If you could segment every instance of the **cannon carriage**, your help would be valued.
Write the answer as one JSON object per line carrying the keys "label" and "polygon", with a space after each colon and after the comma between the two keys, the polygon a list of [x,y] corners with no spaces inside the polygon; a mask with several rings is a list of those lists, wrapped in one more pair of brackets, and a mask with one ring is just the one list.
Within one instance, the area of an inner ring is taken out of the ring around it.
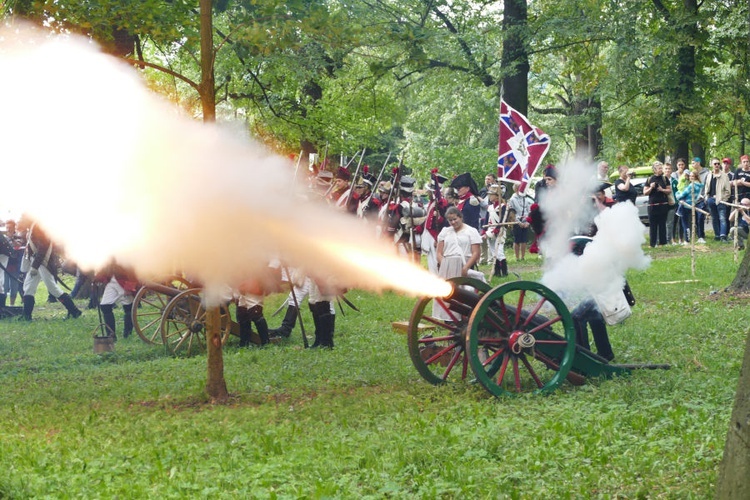
{"label": "cannon carriage", "polygon": [[449,279],[454,291],[444,298],[420,298],[413,309],[407,330],[409,354],[416,369],[425,380],[436,385],[454,381],[470,379],[479,383],[495,396],[526,393],[550,393],[567,380],[574,385],[582,385],[588,376],[610,378],[617,375],[625,375],[638,368],[667,369],[669,364],[612,364],[595,353],[576,344],[576,333],[571,313],[560,297],[544,285],[529,281],[512,281],[493,288],[479,280],[463,277]]}
{"label": "cannon carriage", "polygon": [[[132,312],[134,330],[145,343],[164,346],[170,354],[188,356],[205,350],[206,309],[203,297],[203,287],[181,276],[174,275],[159,281],[145,281],[134,297]],[[220,307],[220,330],[223,345],[231,335],[239,336],[239,324],[232,320],[228,304]],[[260,346],[260,338],[254,331],[251,335],[251,342]]]}

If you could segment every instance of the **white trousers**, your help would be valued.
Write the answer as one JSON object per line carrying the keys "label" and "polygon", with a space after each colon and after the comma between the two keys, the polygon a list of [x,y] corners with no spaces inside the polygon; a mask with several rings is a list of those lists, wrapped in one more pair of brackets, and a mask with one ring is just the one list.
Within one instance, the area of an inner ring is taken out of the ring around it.
{"label": "white trousers", "polygon": [[7,267],[9,260],[9,256],[5,255],[0,255],[0,264],[2,264],[2,267],[0,267],[0,294],[5,294],[4,284],[5,282],[5,272],[4,268],[8,268]]}
{"label": "white trousers", "polygon": [[113,275],[105,287],[100,303],[102,305],[128,305],[132,304],[134,300],[134,296],[125,291]]}
{"label": "white trousers", "polygon": [[50,271],[43,265],[39,267],[37,276],[31,276],[30,271],[26,274],[23,286],[23,295],[35,295],[40,281],[44,282],[50,294],[57,298],[59,298],[64,292],[56,282],[54,277]]}

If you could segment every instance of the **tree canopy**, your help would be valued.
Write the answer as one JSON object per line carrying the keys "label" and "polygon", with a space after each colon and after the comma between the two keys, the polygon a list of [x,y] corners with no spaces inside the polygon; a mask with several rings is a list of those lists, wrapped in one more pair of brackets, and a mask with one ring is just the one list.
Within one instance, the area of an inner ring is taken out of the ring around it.
{"label": "tree canopy", "polygon": [[[494,1],[454,2],[427,0],[216,0],[213,6],[214,88],[219,119],[243,120],[252,133],[281,153],[329,150],[329,157],[368,148],[368,162],[383,157],[389,152],[404,151],[407,165],[423,176],[434,166],[450,174],[468,170],[478,175],[494,170],[497,153],[497,121],[500,95],[512,95],[519,78],[528,84],[528,113],[531,120],[552,136],[551,162],[573,155],[592,160],[600,157],[614,163],[642,164],[656,158],[696,155],[737,157],[746,152],[746,118],[750,96],[747,61],[750,50],[749,6],[726,1],[654,0],[647,2],[614,2],[602,0],[533,1],[523,4]],[[150,86],[199,117],[200,47],[198,0],[146,0],[138,3],[109,0],[13,0],[5,2],[6,23],[21,16],[60,32],[82,33],[95,39],[112,53],[138,61]],[[512,9],[527,7],[525,22],[509,22]]]}

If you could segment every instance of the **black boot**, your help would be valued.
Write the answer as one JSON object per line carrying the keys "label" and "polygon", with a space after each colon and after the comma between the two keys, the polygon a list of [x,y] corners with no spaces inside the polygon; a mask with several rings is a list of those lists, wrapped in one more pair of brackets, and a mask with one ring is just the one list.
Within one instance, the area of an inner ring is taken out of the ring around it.
{"label": "black boot", "polygon": [[107,336],[112,337],[116,340],[116,324],[112,304],[104,304],[99,306],[106,329],[107,333]]}
{"label": "black boot", "polygon": [[0,308],[5,308],[6,306],[6,304],[7,294],[2,293],[4,294],[0,294]]}
{"label": "black boot", "polygon": [[286,338],[290,337],[292,331],[295,327],[298,315],[298,308],[292,305],[289,305],[286,310],[285,315],[279,328],[269,330],[269,336],[278,336]]}
{"label": "black boot", "polygon": [[334,342],[333,340],[335,328],[335,314],[331,314],[330,309],[322,316],[324,335],[324,340],[321,347],[326,347],[332,349],[334,348]]}
{"label": "black boot", "polygon": [[254,323],[257,330],[260,338],[261,346],[269,343],[269,332],[267,322],[263,316],[263,308],[261,305],[257,305],[249,309],[249,316],[250,320]]}
{"label": "black boot", "polygon": [[504,259],[500,262],[501,276],[503,277],[507,277],[508,275],[508,270],[507,261],[508,260]]}
{"label": "black boot", "polygon": [[314,329],[315,338],[314,342],[309,348],[316,348],[322,346],[324,340],[323,336],[324,336],[323,330],[324,326],[321,320],[322,315],[321,311],[324,310],[326,314],[330,314],[328,302],[322,302],[314,304],[309,304],[309,307],[312,314],[315,330]]}
{"label": "black boot", "polygon": [[249,311],[246,307],[238,306],[236,312],[236,317],[238,325],[239,325],[240,347],[249,347],[251,343],[251,339],[252,329]]}
{"label": "black boot", "polygon": [[500,277],[501,275],[501,264],[499,260],[495,259],[494,264],[493,277]]}
{"label": "black boot", "polygon": [[27,321],[32,321],[32,314],[35,304],[35,297],[31,295],[25,295],[22,297],[23,301],[23,314],[22,318]]}
{"label": "black boot", "polygon": [[80,317],[82,313],[76,306],[73,301],[66,292],[58,297],[59,302],[63,304],[67,310],[70,317],[76,318]]}
{"label": "black boot", "polygon": [[124,324],[123,337],[128,338],[131,334],[133,329],[132,308],[132,303],[127,305],[123,305],[124,317]]}

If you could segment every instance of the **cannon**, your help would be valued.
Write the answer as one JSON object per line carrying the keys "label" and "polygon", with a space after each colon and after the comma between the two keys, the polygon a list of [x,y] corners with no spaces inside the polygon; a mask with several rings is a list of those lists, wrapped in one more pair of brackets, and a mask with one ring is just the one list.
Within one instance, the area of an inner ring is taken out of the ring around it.
{"label": "cannon", "polygon": [[[171,354],[188,356],[205,350],[206,311],[202,298],[202,288],[184,277],[175,275],[159,281],[146,281],[135,295],[132,311],[133,326],[139,337],[146,343],[164,346]],[[239,324],[231,320],[228,306],[221,306],[220,327],[222,344],[226,342],[230,335],[239,336]],[[250,338],[253,343],[260,344],[260,339],[254,331]]]}
{"label": "cannon", "polygon": [[508,282],[493,288],[482,281],[465,277],[449,279],[453,290],[448,296],[435,298],[427,297],[418,300],[412,312],[407,329],[409,355],[416,369],[425,380],[436,385],[452,381],[469,379],[469,368],[473,376],[470,380],[478,382],[494,396],[528,393],[551,393],[566,380],[575,385],[582,385],[588,377],[611,377],[630,373],[634,369],[669,369],[667,364],[612,364],[595,353],[576,344],[576,333],[571,313],[558,294],[540,283],[520,280]]}

